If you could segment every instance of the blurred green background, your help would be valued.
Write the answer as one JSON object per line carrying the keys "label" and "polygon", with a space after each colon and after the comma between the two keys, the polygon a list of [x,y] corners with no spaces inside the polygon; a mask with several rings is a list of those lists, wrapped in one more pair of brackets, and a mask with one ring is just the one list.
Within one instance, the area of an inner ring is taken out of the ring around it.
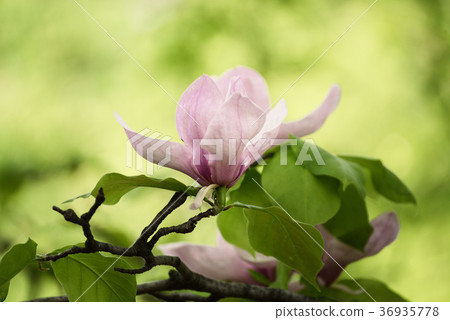
{"label": "blurred green background", "polygon": [[[42,253],[83,240],[82,231],[51,210],[51,206],[74,196],[90,191],[104,173],[111,172],[133,175],[140,172],[126,166],[126,138],[112,113],[115,109],[135,130],[149,128],[178,139],[174,121],[176,105],[72,0],[28,1],[0,0],[0,253],[5,252],[9,246],[30,237],[39,243],[38,251]],[[449,301],[450,186],[448,182],[450,146],[450,58],[449,43],[450,2],[443,0],[381,0],[284,95],[289,111],[288,120],[296,119],[308,113],[321,101],[332,83],[339,83],[344,91],[340,105],[321,130],[311,136],[321,147],[338,154],[351,154],[379,158],[403,180],[418,197],[418,209],[400,207],[401,232],[396,242],[376,256],[354,264],[347,269],[355,277],[373,278],[384,281],[408,299],[415,301]],[[215,1],[179,0],[89,1],[83,0],[79,3],[177,100],[190,83],[203,73],[218,75],[235,65],[245,65],[260,71],[267,80],[272,99],[276,99],[372,2],[364,0],[317,1],[221,0]],[[167,192],[147,189],[133,191],[113,207],[103,207],[93,219],[94,230],[100,239],[128,246],[172,195]],[[34,265],[12,281],[8,302],[64,293],[49,272],[41,272]],[[215,220],[201,222],[193,234],[165,239],[213,244],[216,230]],[[155,168],[155,176],[174,176],[190,184],[190,179],[170,170]],[[186,205],[167,222],[180,222],[191,214]],[[69,205],[81,213],[89,208],[92,202],[90,198]],[[140,283],[162,275],[160,270],[139,277]],[[371,216],[379,214],[379,204],[374,204]]]}

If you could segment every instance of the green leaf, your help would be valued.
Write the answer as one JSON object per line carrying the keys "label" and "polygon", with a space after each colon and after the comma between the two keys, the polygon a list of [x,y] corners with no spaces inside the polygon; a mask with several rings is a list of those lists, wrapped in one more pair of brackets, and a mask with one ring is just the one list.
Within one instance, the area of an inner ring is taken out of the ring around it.
{"label": "green leaf", "polygon": [[126,268],[131,268],[124,260],[113,257],[106,257],[99,253],[90,253],[88,254],[82,254],[70,255],[51,263],[54,272],[56,277],[63,287],[68,295],[69,301],[90,301],[97,302],[101,301],[108,302],[135,301],[137,286],[135,275],[121,273],[114,270],[115,267]]}
{"label": "green leaf", "polygon": [[10,281],[9,283],[9,281],[4,284],[5,285],[0,286],[0,302],[3,302],[6,298],[8,294],[9,288]]}
{"label": "green leaf", "polygon": [[249,272],[253,279],[258,282],[264,285],[269,285],[270,283],[266,276],[261,273],[257,271],[252,269],[248,269]]}
{"label": "green leaf", "polygon": [[288,267],[288,266],[280,262],[278,262],[276,270],[276,280],[268,286],[275,288],[279,288],[282,289],[287,290],[288,288],[289,281],[291,277],[292,268]]}
{"label": "green leaf", "polygon": [[[222,235],[226,241],[254,255],[254,251],[248,239],[248,222],[244,213],[244,209],[240,207],[232,207],[232,208],[220,213],[217,218],[217,225]],[[258,171],[253,168],[249,168],[246,172],[244,177],[240,183],[240,187],[230,192],[228,203],[240,202],[247,203],[263,207],[272,205],[270,201],[255,182],[261,183],[261,177]]]}
{"label": "green leaf", "polygon": [[62,204],[68,203],[78,199],[83,198],[85,199],[90,197],[91,195],[91,193],[87,193],[80,195],[64,201],[63,200]]}
{"label": "green leaf", "polygon": [[336,214],[340,205],[340,200],[338,194],[338,184],[336,180],[325,177],[320,177],[316,176],[303,166],[295,164],[296,158],[291,149],[288,149],[287,160],[287,164],[283,165],[282,154],[278,151],[267,165],[266,165],[262,174],[262,184],[266,192],[276,200],[276,204],[283,208],[297,221],[314,225],[324,223]]}
{"label": "green leaf", "polygon": [[302,166],[315,175],[328,177],[336,179],[340,182],[341,186],[336,193],[340,198],[340,207],[336,214],[329,220],[324,222],[325,227],[335,236],[347,244],[362,251],[372,232],[372,228],[368,219],[368,214],[365,202],[365,182],[364,173],[361,167],[356,163],[345,160],[307,141],[298,140],[297,146],[291,146],[294,154],[302,154],[303,149],[307,149],[315,150],[316,161],[303,161]]}
{"label": "green leaf", "polygon": [[122,196],[138,187],[146,187],[157,188],[180,192],[185,192],[189,195],[194,196],[198,193],[198,188],[189,187],[175,179],[171,178],[163,179],[163,180],[142,175],[136,176],[127,176],[116,173],[110,173],[104,175],[98,182],[97,184],[90,194],[85,194],[65,201],[64,203],[70,202],[78,198],[85,198],[91,195],[96,197],[100,188],[102,188],[105,195],[105,199],[104,204],[111,205],[118,203]]}
{"label": "green leaf", "polygon": [[217,225],[220,232],[224,239],[228,242],[237,247],[247,251],[253,255],[254,251],[248,239],[247,228],[248,222],[246,217],[242,208],[236,208],[236,207],[220,213],[217,218]]}
{"label": "green leaf", "polygon": [[417,204],[415,197],[407,187],[395,174],[385,167],[380,160],[351,156],[340,156],[345,160],[353,162],[369,170],[372,183],[376,191],[389,200],[400,203],[408,203]]}
{"label": "green leaf", "polygon": [[324,227],[332,234],[343,242],[359,250],[363,251],[366,244],[373,230],[373,228],[369,221],[368,214],[365,202],[354,185],[350,185],[341,193],[341,206],[338,212],[334,217],[324,224]]}
{"label": "green leaf", "polygon": [[330,287],[322,290],[321,295],[329,300],[341,302],[373,302],[373,298],[377,302],[406,302],[406,300],[398,294],[390,289],[389,287],[380,281],[368,279],[355,279],[364,289],[363,291],[354,280],[343,280],[336,283]]}
{"label": "green leaf", "polygon": [[351,162],[349,162],[307,141],[299,140],[297,146],[292,146],[292,147],[296,154],[300,154],[303,148],[317,148],[317,151],[320,155],[323,161],[321,165],[319,161],[305,161],[301,164],[312,173],[319,176],[326,176],[334,178],[341,182],[345,191],[348,185],[354,185],[363,198],[365,195],[365,183],[364,174],[360,167]]}
{"label": "green leaf", "polygon": [[22,244],[18,244],[14,246],[5,254],[0,262],[0,300],[3,302],[7,295],[9,286],[9,281],[28,265],[32,261],[36,258],[36,252],[37,244],[33,240],[29,239],[26,243]]}
{"label": "green leaf", "polygon": [[323,265],[321,257],[323,253],[323,241],[320,232],[311,225],[297,222],[284,211],[278,207],[274,207],[264,208],[252,206],[248,206],[249,209],[245,209],[245,214],[249,221],[248,228],[248,234],[251,245],[257,251],[263,254],[274,257],[288,266],[302,274],[305,279],[318,289],[316,277]]}

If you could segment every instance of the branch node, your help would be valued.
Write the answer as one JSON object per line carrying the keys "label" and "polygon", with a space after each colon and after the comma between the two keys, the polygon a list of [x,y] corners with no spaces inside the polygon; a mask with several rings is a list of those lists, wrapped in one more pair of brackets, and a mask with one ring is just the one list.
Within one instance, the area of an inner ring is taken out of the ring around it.
{"label": "branch node", "polygon": [[57,212],[61,214],[64,218],[65,220],[73,223],[79,225],[81,224],[80,218],[78,216],[75,212],[75,211],[71,209],[63,210],[56,206],[53,206],[52,209]]}
{"label": "branch node", "polygon": [[[89,210],[80,217],[71,209],[63,210],[53,205],[53,210],[61,214],[68,221],[81,226],[86,239],[84,247],[74,246],[67,250],[51,255],[47,255],[38,259],[40,261],[55,261],[73,254],[82,253],[107,252],[119,256],[139,256],[145,260],[145,266],[135,269],[113,268],[119,272],[129,274],[139,274],[147,271],[158,265],[163,265],[173,267],[168,273],[168,279],[156,281],[138,286],[137,294],[149,294],[166,301],[216,301],[228,297],[233,297],[261,301],[312,301],[309,297],[285,290],[235,282],[228,282],[215,280],[194,272],[185,265],[179,257],[161,255],[154,257],[152,250],[161,237],[174,233],[186,234],[194,231],[198,222],[202,219],[217,215],[220,211],[214,207],[198,214],[181,224],[174,226],[158,228],[162,221],[174,210],[185,202],[187,194],[179,192],[175,193],[169,202],[155,217],[149,226],[144,229],[133,245],[127,248],[95,240],[91,230],[90,221],[96,211],[105,201],[104,190],[100,188],[96,197],[95,202]],[[40,301],[66,301],[67,297],[51,297]],[[176,290],[191,290],[197,292],[207,293],[207,296],[189,292],[166,292]]]}
{"label": "branch node", "polygon": [[94,203],[88,212],[87,212],[81,216],[81,220],[84,222],[89,222],[96,211],[101,205],[105,200],[104,191],[103,193],[103,188],[100,188],[97,195]]}
{"label": "branch node", "polygon": [[178,282],[183,281],[184,278],[183,277],[179,272],[173,269],[170,269],[168,273],[170,281]]}

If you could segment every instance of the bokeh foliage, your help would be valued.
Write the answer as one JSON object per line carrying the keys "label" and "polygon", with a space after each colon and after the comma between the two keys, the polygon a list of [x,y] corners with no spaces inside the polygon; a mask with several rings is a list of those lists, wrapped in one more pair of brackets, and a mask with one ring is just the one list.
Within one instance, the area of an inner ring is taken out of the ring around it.
{"label": "bokeh foliage", "polygon": [[[32,238],[39,243],[38,252],[43,253],[82,240],[79,229],[67,223],[50,210],[51,205],[91,190],[105,172],[118,172],[129,175],[139,174],[135,168],[126,167],[126,140],[112,113],[116,109],[133,128],[149,128],[178,139],[174,122],[175,104],[72,0],[26,1],[0,0],[0,247],[1,254],[11,245]],[[435,270],[445,270],[449,264],[450,186],[448,182],[450,146],[450,86],[449,35],[450,5],[447,1],[404,0],[392,1],[380,0],[300,81],[285,94],[291,120],[308,112],[319,103],[332,83],[339,83],[344,91],[340,106],[320,131],[310,137],[331,152],[379,158],[406,183],[416,196],[418,204],[417,213],[398,206],[402,228],[398,240],[380,254],[349,266],[351,276],[381,279],[396,291],[412,301],[441,301],[450,299],[446,283],[450,283],[450,274]],[[235,65],[248,65],[265,75],[273,101],[323,52],[372,1],[290,1],[252,0],[246,1],[154,0],[114,1],[79,1],[94,18],[177,100],[185,88],[202,73],[218,74]],[[103,238],[128,246],[170,196],[166,191],[137,190],[124,197],[120,205],[102,208],[93,223]],[[61,293],[59,285],[34,265],[13,281],[7,302]],[[171,238],[204,243],[214,243],[215,221],[203,221],[192,235]],[[158,178],[174,176],[185,183],[191,180],[168,169],[154,169]],[[375,198],[369,212],[375,213],[394,208]],[[79,200],[70,206],[82,212],[91,204]],[[141,282],[158,276],[157,272],[140,277]],[[175,216],[167,222],[179,221],[184,217]],[[183,214],[186,218],[190,213],[186,207]]]}

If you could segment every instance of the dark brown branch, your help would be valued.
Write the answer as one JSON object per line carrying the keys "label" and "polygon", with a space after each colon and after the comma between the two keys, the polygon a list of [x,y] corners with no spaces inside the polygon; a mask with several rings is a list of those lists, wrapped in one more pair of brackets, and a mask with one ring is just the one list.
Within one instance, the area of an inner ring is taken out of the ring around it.
{"label": "dark brown branch", "polygon": [[82,253],[101,252],[108,252],[116,255],[125,256],[138,256],[143,257],[146,262],[145,266],[139,269],[131,270],[116,268],[117,271],[136,274],[144,272],[149,270],[149,263],[153,260],[152,247],[148,246],[146,242],[148,238],[152,235],[163,220],[174,210],[180,206],[185,202],[187,197],[186,193],[176,192],[167,205],[156,215],[151,224],[144,229],[136,242],[131,247],[127,248],[117,246],[95,240],[90,227],[90,221],[96,211],[105,199],[102,188],[100,189],[97,196],[94,204],[87,213],[83,214],[81,218],[71,209],[63,210],[55,206],[52,208],[61,214],[68,221],[81,226],[84,234],[86,238],[85,247],[79,247],[75,246],[63,252],[53,255],[48,255],[40,259],[48,261],[48,260],[55,261],[71,254]]}
{"label": "dark brown branch", "polygon": [[[82,253],[107,252],[119,256],[139,256],[145,260],[145,265],[140,268],[131,270],[116,268],[116,271],[133,274],[142,273],[160,265],[170,266],[175,269],[169,271],[169,279],[152,282],[138,285],[136,295],[148,294],[165,301],[217,301],[221,299],[230,297],[261,301],[312,301],[310,297],[280,289],[240,283],[220,281],[205,277],[192,271],[177,257],[163,255],[154,257],[152,250],[161,237],[174,233],[189,233],[193,231],[200,220],[216,215],[218,212],[213,208],[196,215],[180,225],[158,229],[162,221],[174,210],[185,202],[187,197],[184,193],[177,192],[163,209],[158,213],[150,224],[144,229],[136,242],[131,247],[121,247],[95,240],[89,223],[96,211],[105,199],[101,188],[91,209],[80,217],[71,209],[63,210],[57,207],[52,208],[61,214],[68,221],[81,226],[86,238],[85,247],[75,246],[61,253],[40,257],[40,261],[55,261],[73,254]],[[31,301],[67,301],[67,297],[62,296],[37,299]],[[175,290],[188,290],[207,293],[207,297],[193,293],[169,292]]]}
{"label": "dark brown branch", "polygon": [[64,251],[57,254],[51,255],[47,255],[39,258],[39,260],[44,261],[55,261],[68,256],[68,255],[80,253],[88,253],[90,252],[87,248],[83,247],[73,246],[73,247],[69,249]]}
{"label": "dark brown branch", "polygon": [[[164,290],[187,289],[210,293],[209,301],[216,301],[228,297],[242,298],[260,301],[314,301],[309,297],[296,293],[280,289],[242,283],[219,281],[205,277],[190,270],[178,257],[166,256],[155,256],[154,265],[168,265],[175,268],[177,272],[171,272],[170,279],[163,283],[174,289],[166,289]],[[152,294],[156,291],[163,291],[162,283],[159,283],[160,287],[155,288],[147,287],[145,292],[143,287],[139,293],[147,293]]]}
{"label": "dark brown branch", "polygon": [[151,294],[151,295],[161,300],[168,302],[188,302],[186,301],[195,302],[207,302],[209,301],[208,297],[204,297],[196,294],[191,293],[177,292],[171,293],[155,292]]}
{"label": "dark brown branch", "polygon": [[[192,232],[195,229],[196,225],[201,219],[210,217],[215,215],[218,213],[212,208],[191,218],[186,222],[176,226],[161,228],[155,233],[148,243],[141,242],[139,238],[133,247],[138,250],[139,255],[145,259],[145,266],[137,269],[129,269],[115,268],[116,271],[132,274],[137,274],[145,272],[152,269],[155,266],[159,264],[151,252],[158,241],[162,237],[172,233],[178,233],[183,234]],[[184,195],[178,196],[175,194],[170,203],[178,204],[180,205],[186,200],[180,197]],[[147,237],[150,233],[145,230],[141,234],[141,238],[143,234]],[[162,216],[167,215],[163,210],[158,215]],[[151,223],[147,229],[153,228]],[[156,221],[156,217],[155,219],[152,221]]]}
{"label": "dark brown branch", "polygon": [[135,269],[127,269],[116,267],[115,266],[114,270],[122,273],[131,274],[139,274],[143,273],[152,269],[152,268],[147,262],[143,267]]}
{"label": "dark brown branch", "polygon": [[187,195],[186,193],[176,192],[167,205],[157,214],[153,220],[142,232],[140,237],[138,241],[147,242],[148,238],[155,232],[163,220],[172,212],[177,208],[181,206],[186,201]]}
{"label": "dark brown branch", "polygon": [[[250,300],[259,301],[286,302],[310,302],[314,301],[312,298],[296,293],[280,289],[248,284],[213,280],[192,272],[191,280],[187,281],[181,278],[177,280],[172,279],[162,280],[137,285],[137,295],[149,294],[165,301],[217,301],[224,298],[242,298]],[[67,296],[56,296],[54,297],[40,298],[29,301],[34,302],[64,302],[68,301]],[[209,293],[209,296],[205,297],[192,293],[166,292],[174,290],[190,290]]]}
{"label": "dark brown branch", "polygon": [[104,201],[105,197],[102,188],[100,188],[96,197],[95,203],[91,207],[88,212],[84,213],[80,218],[72,209],[64,210],[60,209],[59,207],[53,206],[53,210],[62,214],[64,218],[68,221],[81,226],[84,234],[86,238],[85,247],[89,249],[92,247],[95,241],[90,227],[90,221],[92,217],[96,211]]}
{"label": "dark brown branch", "polygon": [[39,260],[44,261],[55,261],[68,256],[68,255],[82,253],[107,252],[115,255],[124,256],[140,256],[139,252],[133,247],[128,248],[116,246],[111,244],[93,240],[89,248],[83,247],[74,246],[71,248],[60,253],[53,255],[47,255],[39,258]]}
{"label": "dark brown branch", "polygon": [[66,296],[54,296],[52,297],[38,298],[36,299],[30,300],[27,302],[69,302],[68,297]]}
{"label": "dark brown branch", "polygon": [[217,212],[212,208],[206,211],[199,214],[191,218],[186,222],[182,224],[175,226],[163,228],[159,229],[149,242],[148,244],[150,248],[153,248],[160,238],[171,233],[178,233],[183,234],[192,232],[195,228],[197,223],[202,219],[217,215]]}
{"label": "dark brown branch", "polygon": [[147,294],[151,294],[155,292],[166,291],[177,290],[184,289],[182,285],[177,281],[173,281],[172,279],[164,279],[166,280],[161,280],[140,284],[137,287],[137,295]]}

